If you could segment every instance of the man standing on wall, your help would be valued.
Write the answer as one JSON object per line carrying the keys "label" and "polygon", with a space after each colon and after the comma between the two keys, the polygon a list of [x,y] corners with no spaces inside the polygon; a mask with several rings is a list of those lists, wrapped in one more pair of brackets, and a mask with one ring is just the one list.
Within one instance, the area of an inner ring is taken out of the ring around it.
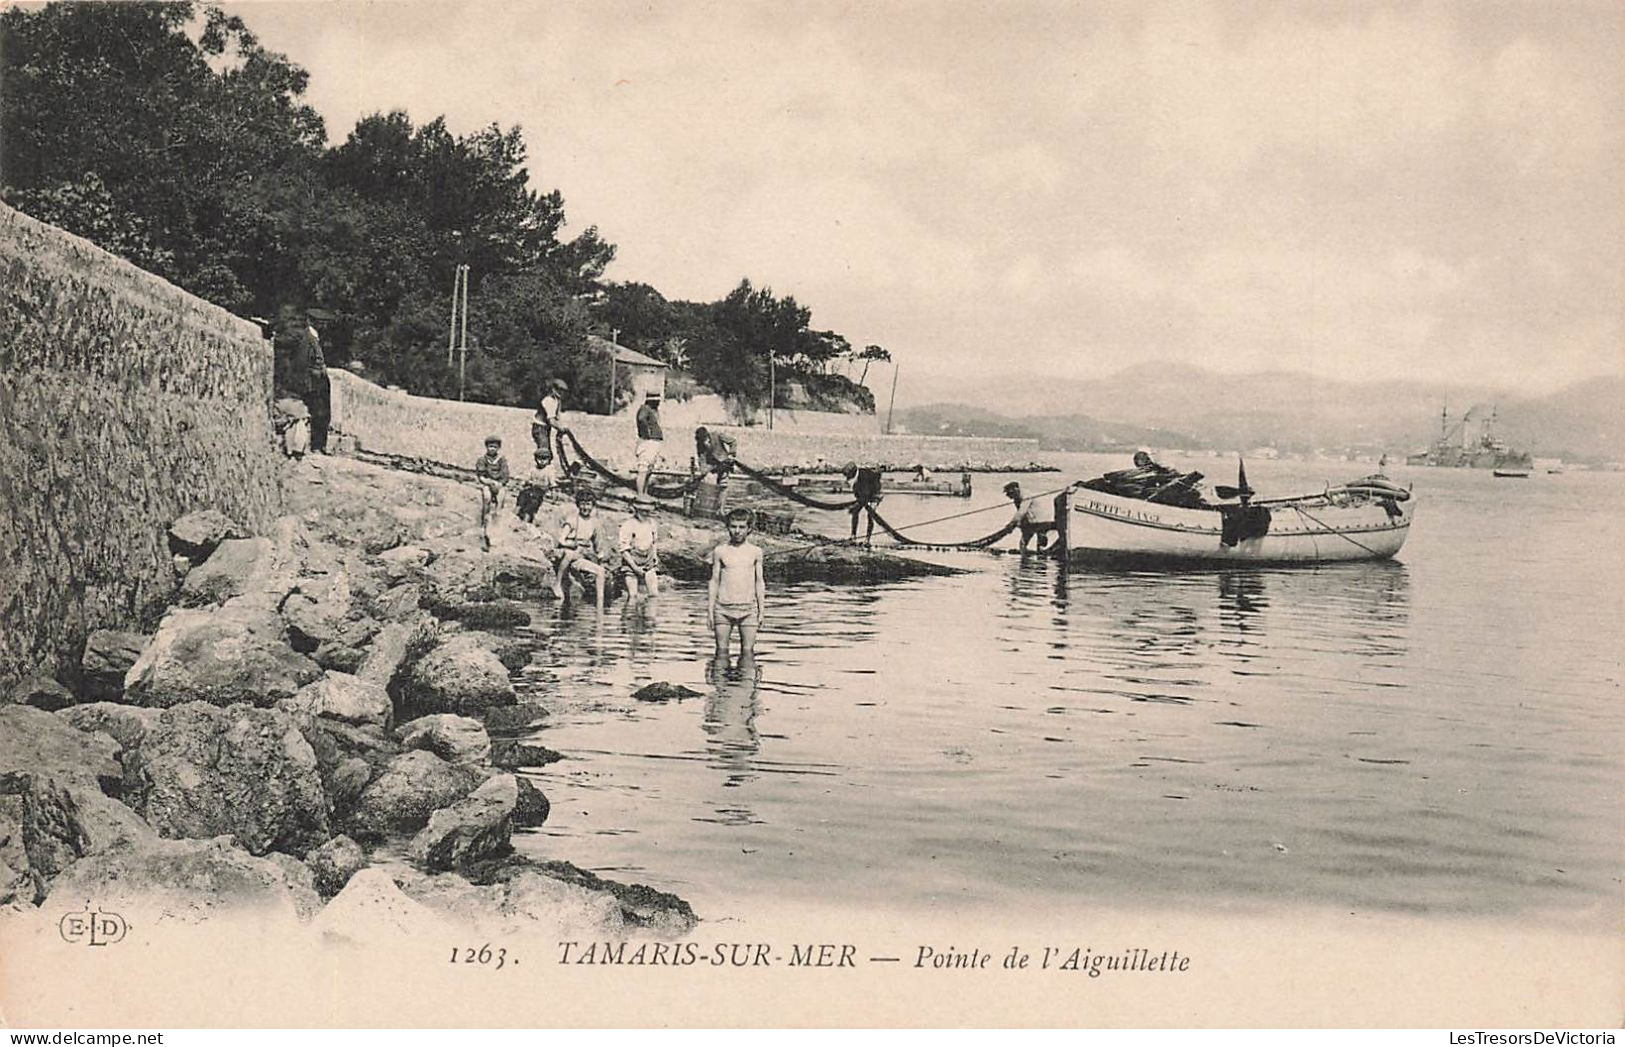
{"label": "man standing on wall", "polygon": [[636,493],[642,494],[646,493],[649,474],[662,457],[663,435],[658,413],[661,394],[651,391],[646,396],[643,404],[636,413],[637,438],[636,457],[637,468]]}

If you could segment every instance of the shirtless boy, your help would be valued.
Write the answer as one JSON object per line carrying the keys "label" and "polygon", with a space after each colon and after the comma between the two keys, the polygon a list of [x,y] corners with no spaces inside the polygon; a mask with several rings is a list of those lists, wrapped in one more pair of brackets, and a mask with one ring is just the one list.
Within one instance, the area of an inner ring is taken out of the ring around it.
{"label": "shirtless boy", "polygon": [[592,579],[596,587],[597,607],[600,612],[604,609],[607,574],[605,566],[606,529],[602,518],[595,515],[597,496],[591,489],[583,488],[576,493],[577,516],[566,520],[559,534],[555,566],[554,595],[561,600],[565,597],[565,587],[572,571]]}
{"label": "shirtless boy", "polygon": [[732,628],[738,627],[742,647],[741,664],[752,660],[755,637],[763,616],[765,593],[762,549],[747,541],[750,529],[749,510],[735,509],[727,515],[728,541],[717,546],[712,553],[713,568],[709,585],[708,618],[715,635],[716,657],[719,664],[726,664]]}

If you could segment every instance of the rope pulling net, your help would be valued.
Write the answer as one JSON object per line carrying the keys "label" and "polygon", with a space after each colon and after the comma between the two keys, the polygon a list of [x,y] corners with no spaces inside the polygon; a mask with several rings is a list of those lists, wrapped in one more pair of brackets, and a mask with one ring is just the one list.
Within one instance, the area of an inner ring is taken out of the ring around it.
{"label": "rope pulling net", "polygon": [[[1013,521],[988,534],[969,540],[953,542],[929,541],[910,537],[883,517],[873,506],[853,498],[842,501],[830,501],[811,497],[780,481],[773,476],[736,459],[734,463],[741,472],[774,493],[807,507],[827,511],[849,511],[861,508],[871,516],[875,524],[900,547],[929,550],[984,550],[1015,530],[1018,525]],[[589,453],[573,432],[565,430],[565,435],[581,461],[616,486],[635,489],[635,481],[616,473]],[[655,498],[670,500],[683,497],[695,490],[711,474],[701,473],[681,485],[661,488],[650,484],[646,492]],[[917,528],[1002,508],[1002,505],[990,505],[911,525]],[[815,543],[805,548],[850,543],[854,539],[834,539]],[[1052,496],[1062,489],[1031,496],[1037,498]]]}

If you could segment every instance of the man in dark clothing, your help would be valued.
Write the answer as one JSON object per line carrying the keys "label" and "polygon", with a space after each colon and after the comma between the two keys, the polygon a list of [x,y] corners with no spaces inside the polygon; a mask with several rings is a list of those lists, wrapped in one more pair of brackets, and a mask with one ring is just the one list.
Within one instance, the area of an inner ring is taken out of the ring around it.
{"label": "man in dark clothing", "polygon": [[641,494],[646,492],[648,475],[662,458],[663,434],[658,413],[660,394],[649,391],[643,404],[636,413],[637,438],[636,455],[637,468],[636,493]]}
{"label": "man in dark clothing", "polygon": [[302,400],[310,411],[310,450],[325,452],[331,416],[330,384],[318,335],[302,311],[293,307],[284,307],[279,317],[277,335],[273,343],[275,380],[280,389]]}
{"label": "man in dark clothing", "polygon": [[314,328],[307,325],[306,332],[310,342],[309,386],[305,401],[311,412],[311,446],[314,451],[326,453],[331,417],[331,386],[318,336]]}
{"label": "man in dark clothing", "polygon": [[843,468],[843,475],[852,485],[852,494],[856,504],[851,507],[851,538],[855,540],[860,515],[867,513],[866,544],[871,544],[874,525],[873,506],[881,500],[882,474],[878,469],[866,466],[861,468],[854,463],[848,462]]}
{"label": "man in dark clothing", "polygon": [[695,431],[696,457],[706,471],[715,473],[719,487],[724,485],[737,459],[737,443],[732,435],[709,430],[706,426],[698,426]]}

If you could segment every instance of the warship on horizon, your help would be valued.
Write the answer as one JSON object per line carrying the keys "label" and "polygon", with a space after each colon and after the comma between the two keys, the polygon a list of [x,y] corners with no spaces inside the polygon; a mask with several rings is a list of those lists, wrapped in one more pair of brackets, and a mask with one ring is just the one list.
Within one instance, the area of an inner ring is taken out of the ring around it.
{"label": "warship on horizon", "polygon": [[1416,466],[1497,469],[1528,469],[1532,467],[1532,457],[1529,452],[1513,449],[1495,435],[1496,407],[1491,403],[1488,418],[1480,420],[1476,439],[1469,439],[1468,424],[1485,405],[1474,405],[1453,425],[1449,421],[1448,407],[1442,408],[1440,436],[1430,448],[1406,456],[1406,464]]}

